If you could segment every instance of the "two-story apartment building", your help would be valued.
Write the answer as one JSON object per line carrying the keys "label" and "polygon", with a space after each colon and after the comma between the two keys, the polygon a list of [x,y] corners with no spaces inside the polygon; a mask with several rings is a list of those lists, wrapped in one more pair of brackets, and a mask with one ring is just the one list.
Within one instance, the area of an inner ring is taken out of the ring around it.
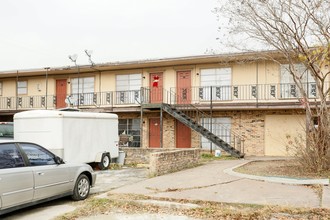
{"label": "two-story apartment building", "polygon": [[[299,99],[299,92],[287,71],[285,61],[281,64],[257,58],[264,55],[279,56],[275,53],[261,52],[259,53],[246,53],[210,55],[100,64],[92,66],[74,66],[55,68],[43,68],[32,70],[4,71],[0,73],[0,120],[11,121],[14,113],[25,110],[40,109],[58,109],[68,107],[78,108],[85,111],[109,112],[119,114],[119,129],[123,146],[147,148],[193,148],[218,149],[217,143],[227,143],[247,155],[287,155],[289,150],[287,137],[294,137],[304,133],[305,121],[305,110]],[[310,77],[306,77],[306,84],[311,98],[316,98],[315,85]],[[297,68],[304,67],[297,63]],[[215,136],[221,137],[217,141]]]}

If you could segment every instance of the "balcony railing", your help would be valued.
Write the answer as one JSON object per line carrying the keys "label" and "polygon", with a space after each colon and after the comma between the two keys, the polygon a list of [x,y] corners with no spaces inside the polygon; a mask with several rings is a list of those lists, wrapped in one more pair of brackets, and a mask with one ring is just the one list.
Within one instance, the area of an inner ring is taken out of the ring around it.
{"label": "balcony railing", "polygon": [[[192,103],[201,103],[206,102],[206,103],[211,101],[215,103],[232,101],[233,102],[237,102],[270,101],[279,101],[287,99],[291,99],[292,100],[302,98],[298,87],[294,84],[288,84],[258,84],[226,86],[217,86],[197,87],[193,87],[189,89],[183,89],[179,90],[179,92],[177,88],[171,88],[171,91],[176,91],[182,97],[186,97],[191,100]],[[305,91],[308,91],[308,97],[312,99],[317,99],[318,97],[316,85],[315,83],[307,83],[303,85],[305,86]]]}
{"label": "balcony railing", "polygon": [[[139,90],[121,91],[110,91],[87,93],[73,94],[69,94],[65,97],[60,98],[56,95],[40,96],[22,96],[0,97],[0,110],[17,110],[40,109],[54,109],[58,108],[59,99],[67,106],[76,107],[96,108],[101,107],[106,108],[134,106],[138,106],[142,104],[158,103],[177,104],[189,102],[195,104],[210,104],[211,102],[215,105],[219,103],[244,103],[267,102],[282,102],[288,100],[298,100],[301,96],[299,89],[295,84],[252,84],[248,85],[218,86],[209,86],[185,88],[170,88],[170,92],[162,88],[153,88],[143,87]],[[314,100],[318,98],[316,83],[306,83],[304,86],[309,98]],[[328,82],[325,89],[330,87]],[[65,98],[68,100],[64,103]]]}

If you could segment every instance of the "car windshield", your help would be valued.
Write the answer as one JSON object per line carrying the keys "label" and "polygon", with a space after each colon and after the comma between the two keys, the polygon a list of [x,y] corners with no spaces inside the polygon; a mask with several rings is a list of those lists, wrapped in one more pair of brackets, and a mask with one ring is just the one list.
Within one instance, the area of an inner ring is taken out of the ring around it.
{"label": "car windshield", "polygon": [[1,123],[0,121],[0,138],[13,138],[14,133],[13,128],[13,123],[11,122],[3,122]]}

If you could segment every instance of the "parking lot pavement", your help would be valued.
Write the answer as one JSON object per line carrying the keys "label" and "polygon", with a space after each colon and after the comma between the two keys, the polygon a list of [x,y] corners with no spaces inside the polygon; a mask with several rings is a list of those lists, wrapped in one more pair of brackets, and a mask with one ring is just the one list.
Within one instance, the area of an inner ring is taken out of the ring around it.
{"label": "parking lot pavement", "polygon": [[[73,201],[69,198],[65,198],[59,199],[49,202],[19,210],[0,217],[0,219],[7,220],[50,220],[56,217],[72,211],[76,208]],[[147,178],[147,168],[131,168],[123,167],[122,169],[116,170],[96,171],[97,177],[95,187],[91,188],[91,194],[95,194],[105,192],[120,187],[131,184],[136,183]]]}
{"label": "parking lot pavement", "polygon": [[95,187],[91,188],[91,192],[92,194],[105,192],[114,189],[127,185],[130,185],[146,179],[148,178],[148,170],[145,168],[136,168],[123,167],[123,168],[118,170],[114,170],[96,171],[97,175]]}
{"label": "parking lot pavement", "polygon": [[228,161],[215,161],[202,166],[141,181],[135,184],[125,186],[109,191],[112,193],[127,193],[140,194],[153,197],[158,197],[179,199],[198,200],[221,202],[272,205],[300,207],[321,207],[330,208],[329,201],[330,197],[324,194],[329,192],[329,186],[324,187],[323,197],[321,199],[313,188],[300,185],[293,185],[278,183],[274,183],[256,180],[252,180],[244,177],[232,176],[225,173],[222,171],[246,162],[246,160],[230,160]]}

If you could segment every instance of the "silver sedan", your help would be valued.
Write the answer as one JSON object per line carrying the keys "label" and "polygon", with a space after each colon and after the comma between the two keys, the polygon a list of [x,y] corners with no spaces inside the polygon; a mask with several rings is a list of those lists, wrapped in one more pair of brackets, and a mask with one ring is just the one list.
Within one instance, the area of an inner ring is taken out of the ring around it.
{"label": "silver sedan", "polygon": [[64,163],[63,160],[44,148],[34,143],[9,141],[0,141],[0,215],[25,207],[65,196],[71,196],[73,200],[83,200],[87,198],[91,187],[95,185],[96,175],[88,164],[74,164]]}

